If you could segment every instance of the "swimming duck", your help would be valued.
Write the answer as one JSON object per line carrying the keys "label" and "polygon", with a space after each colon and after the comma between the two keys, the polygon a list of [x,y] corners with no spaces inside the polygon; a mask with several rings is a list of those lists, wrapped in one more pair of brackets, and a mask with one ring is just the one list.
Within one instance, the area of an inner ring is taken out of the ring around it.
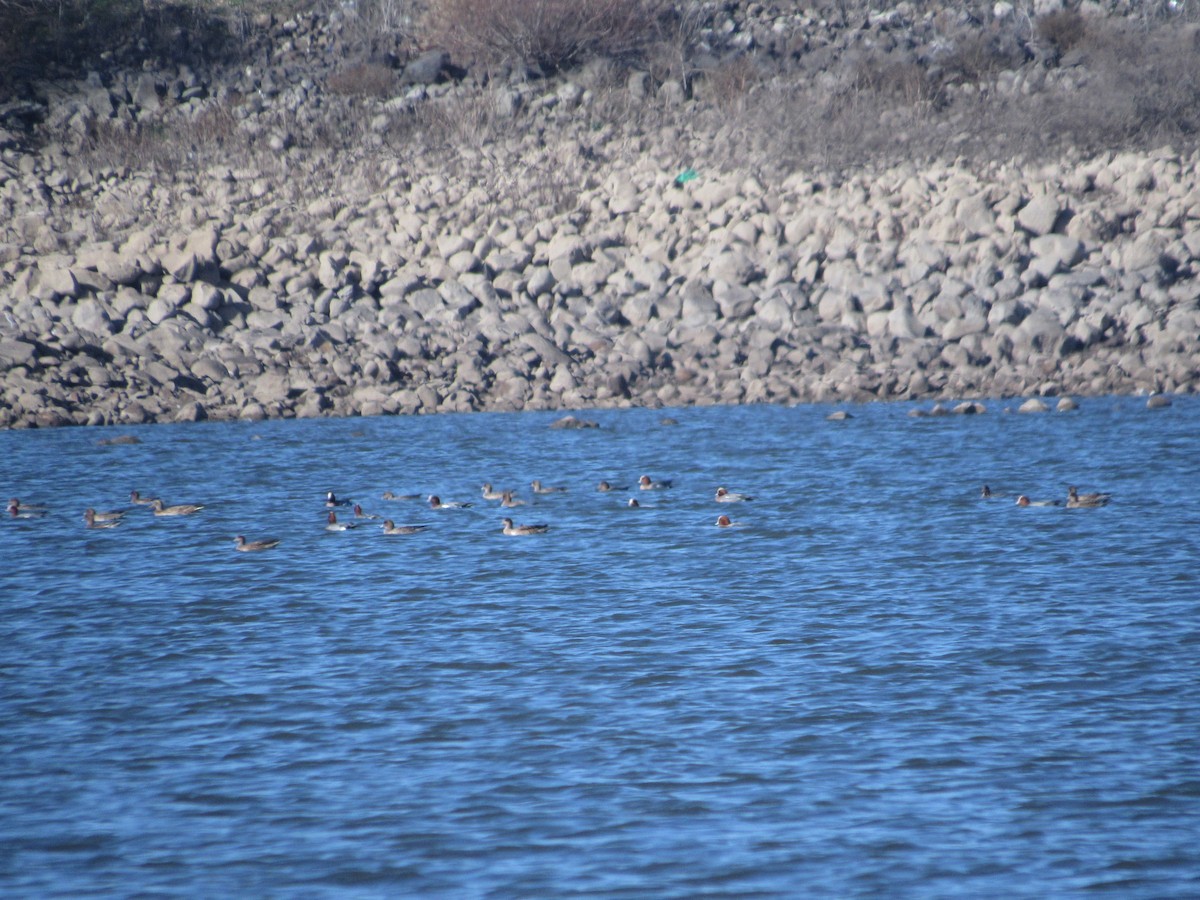
{"label": "swimming duck", "polygon": [[355,519],[379,519],[381,516],[364,512],[360,504],[355,504],[353,510]]}
{"label": "swimming duck", "polygon": [[8,503],[9,507],[17,506],[21,511],[38,512],[43,512],[48,511],[48,506],[37,504],[28,504],[23,502],[18,498],[11,498]]}
{"label": "swimming duck", "polygon": [[328,514],[327,523],[325,530],[334,532],[338,532],[350,530],[356,527],[356,523],[348,523],[338,522],[335,511],[330,510]]}
{"label": "swimming duck", "polygon": [[161,499],[156,499],[151,502],[151,507],[156,516],[179,516],[193,514],[205,508],[201,505],[191,504],[178,504],[166,507]]}
{"label": "swimming duck", "polygon": [[381,496],[381,499],[388,501],[403,501],[420,499],[420,495],[416,494],[406,494],[398,495],[389,490],[384,492]]}
{"label": "swimming duck", "polygon": [[566,488],[543,485],[541,481],[536,479],[531,482],[531,487],[534,492],[538,494],[545,494],[566,492]]}
{"label": "swimming duck", "polygon": [[99,514],[93,509],[89,508],[85,512],[84,516],[85,526],[90,529],[106,529],[118,527],[121,523],[120,514],[117,514],[118,518],[105,519],[101,519],[100,516],[109,514]]}
{"label": "swimming duck", "polygon": [[715,526],[724,528],[727,527],[732,527],[738,523],[732,522],[728,515],[720,515],[716,521]]}
{"label": "swimming duck", "polygon": [[130,501],[135,504],[144,505],[152,505],[155,501],[156,498],[142,498],[137,490],[132,490],[130,496]]}
{"label": "swimming duck", "polygon": [[392,519],[387,519],[382,523],[381,528],[385,535],[405,535],[418,533],[427,529],[427,525],[410,525],[396,526]]}
{"label": "swimming duck", "polygon": [[672,480],[654,481],[647,475],[642,475],[639,479],[639,488],[642,490],[653,490],[670,488],[672,485]]}
{"label": "swimming duck", "polygon": [[512,519],[508,518],[502,519],[503,527],[503,533],[507,535],[530,535],[548,532],[548,525],[544,524],[528,524],[514,525]]}
{"label": "swimming duck", "polygon": [[600,492],[621,491],[628,490],[627,486],[620,485],[615,486],[606,481],[603,480],[599,482],[596,490]]}
{"label": "swimming duck", "polygon": [[10,518],[31,519],[44,517],[48,514],[44,507],[36,507],[22,504],[18,499],[14,498],[9,501],[7,509]]}
{"label": "swimming duck", "polygon": [[626,505],[630,508],[640,508],[640,502],[635,498],[629,498]]}
{"label": "swimming duck", "polygon": [[118,521],[125,515],[125,511],[114,511],[98,512],[93,508],[88,508],[85,512],[84,516],[85,520],[91,520],[97,522],[103,522]]}
{"label": "swimming duck", "polygon": [[1061,505],[1061,501],[1057,500],[1043,500],[1033,501],[1026,495],[1023,494],[1018,496],[1015,504],[1020,507],[1029,507],[1033,506],[1040,507],[1057,506]]}
{"label": "swimming duck", "polygon": [[526,505],[526,502],[517,498],[514,498],[512,491],[504,491],[502,494],[501,506],[507,508],[512,508]]}
{"label": "swimming duck", "polygon": [[505,492],[504,491],[494,490],[491,483],[484,483],[481,487],[481,495],[484,500],[502,500]]}
{"label": "swimming duck", "polygon": [[716,502],[741,502],[753,500],[753,496],[728,491],[725,487],[718,487],[716,491],[715,498]]}
{"label": "swimming duck", "polygon": [[1095,493],[1079,494],[1076,486],[1070,486],[1068,490],[1068,498],[1066,504],[1067,508],[1094,508],[1101,507],[1107,504],[1111,498],[1111,493]]}
{"label": "swimming duck", "polygon": [[989,499],[993,496],[990,488],[986,483],[980,488],[980,495],[981,499]]}
{"label": "swimming duck", "polygon": [[443,503],[437,495],[429,495],[429,505],[431,509],[462,509],[471,507],[472,504],[468,502],[462,502],[452,501]]}
{"label": "swimming duck", "polygon": [[350,505],[350,501],[345,499],[340,500],[336,498],[334,491],[328,491],[325,505],[330,508],[334,507]]}
{"label": "swimming duck", "polygon": [[262,539],[249,541],[242,535],[235,536],[235,549],[244,552],[253,552],[271,549],[279,545],[280,540],[276,539]]}

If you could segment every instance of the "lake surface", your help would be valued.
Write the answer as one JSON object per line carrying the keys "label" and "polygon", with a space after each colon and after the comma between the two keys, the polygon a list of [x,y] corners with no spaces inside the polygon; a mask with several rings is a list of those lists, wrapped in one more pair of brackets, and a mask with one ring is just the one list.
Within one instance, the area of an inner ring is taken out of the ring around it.
{"label": "lake surface", "polygon": [[[984,415],[912,419],[908,403],[850,407],[853,419],[830,423],[827,406],[585,411],[600,429],[552,431],[550,412],[0,432],[6,495],[50,507],[45,519],[4,520],[0,533],[0,895],[7,897],[159,896],[390,897],[910,897],[1197,896],[1200,882],[1200,399],[1181,396],[1169,410],[1147,411],[1144,398],[1086,399],[1075,414],[1005,415],[996,401]],[[138,507],[114,531],[85,530],[82,510],[123,508],[131,491],[206,506],[194,517],[158,518]],[[404,524],[429,524],[423,534],[385,537],[374,522],[340,534],[325,531],[327,490]],[[480,499],[480,483],[513,488],[529,505],[510,511],[516,522],[549,524],[546,535],[505,537],[498,504]],[[1014,497],[1064,498],[1069,484],[1114,495],[1103,509],[1017,508]],[[381,501],[385,490],[474,502],[471,509],[431,512],[422,501]],[[633,488],[640,474],[674,481],[671,490],[596,492],[600,479]],[[233,535],[282,538],[268,553],[235,553]],[[755,496],[749,503],[715,504],[719,485]],[[533,478],[569,490],[534,498]],[[98,446],[120,433],[141,438],[136,446]],[[723,511],[741,526],[714,527]]]}

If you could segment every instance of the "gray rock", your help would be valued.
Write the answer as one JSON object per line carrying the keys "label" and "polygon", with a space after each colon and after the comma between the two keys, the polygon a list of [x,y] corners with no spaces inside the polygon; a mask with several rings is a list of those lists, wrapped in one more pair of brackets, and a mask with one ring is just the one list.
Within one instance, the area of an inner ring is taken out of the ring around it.
{"label": "gray rock", "polygon": [[85,298],[77,304],[71,316],[71,322],[73,326],[83,332],[98,335],[108,335],[117,330],[109,314],[97,300],[90,298]]}
{"label": "gray rock", "polygon": [[1034,198],[1018,212],[1017,219],[1022,228],[1034,235],[1046,235],[1054,231],[1062,212],[1057,200],[1045,193]]}
{"label": "gray rock", "polygon": [[401,75],[401,84],[432,85],[441,80],[450,63],[450,55],[447,51],[440,49],[433,49],[425,52],[406,64]]}

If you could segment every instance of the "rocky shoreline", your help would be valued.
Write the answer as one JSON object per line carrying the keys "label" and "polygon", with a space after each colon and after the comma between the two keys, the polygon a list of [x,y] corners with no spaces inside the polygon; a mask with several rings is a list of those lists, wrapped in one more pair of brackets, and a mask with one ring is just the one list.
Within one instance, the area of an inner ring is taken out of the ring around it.
{"label": "rocky shoreline", "polygon": [[[0,427],[649,405],[1012,397],[1193,392],[1200,372],[1200,153],[1172,149],[1076,154],[1034,166],[991,161],[896,163],[850,171],[740,166],[711,149],[718,109],[646,123],[593,114],[600,104],[655,104],[684,112],[704,99],[683,96],[684,85],[637,71],[614,82],[595,67],[552,80],[479,85],[446,81],[447,55],[412,55],[398,99],[367,102],[323,94],[311,72],[284,64],[259,74],[257,88],[181,70],[92,77],[52,91],[37,129],[60,137],[37,144],[8,129],[0,137]],[[257,153],[178,166],[101,165],[68,143],[103,121],[176,115],[215,129],[227,110],[230,128],[256,138]],[[414,105],[442,102],[455,113],[453,150],[427,143],[396,153],[396,120]],[[355,114],[361,149],[321,148],[305,136],[321,103]],[[278,43],[313,41],[333,26],[315,15],[302,22],[263,22]],[[467,110],[493,131],[471,140]]]}

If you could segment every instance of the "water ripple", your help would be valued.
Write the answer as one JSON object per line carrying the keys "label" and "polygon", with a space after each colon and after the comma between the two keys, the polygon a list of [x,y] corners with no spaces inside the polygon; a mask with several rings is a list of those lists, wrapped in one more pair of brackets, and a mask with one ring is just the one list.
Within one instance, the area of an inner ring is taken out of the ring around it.
{"label": "water ripple", "polygon": [[[650,410],[596,411],[602,429],[563,434],[542,413],[133,428],[143,443],[96,453],[92,430],[0,433],[13,495],[52,506],[48,519],[3,522],[0,562],[6,577],[0,674],[0,888],[6,896],[190,895],[200,883],[213,895],[529,897],[1060,896],[1101,890],[1123,896],[1186,896],[1200,886],[1197,681],[1200,460],[1192,450],[1200,404],[1185,397],[1158,416],[1135,400],[1092,400],[1073,416],[989,416],[910,420],[905,405],[863,406],[848,423],[826,423],[822,407],[672,410],[675,427]],[[136,509],[111,533],[83,530],[78,505],[119,506],[132,488],[207,505],[200,516],[164,521]],[[428,532],[385,538],[373,522],[341,534],[323,530],[327,489]],[[549,535],[515,539],[500,534],[498,508],[477,498],[482,481],[514,487],[530,501],[514,518],[551,524]],[[1061,496],[1070,483],[1115,494],[1103,510],[1017,509],[1014,495]],[[601,477],[631,485],[643,471],[675,482],[634,509],[594,488]],[[378,500],[384,489],[473,500],[472,509],[434,514],[421,503]],[[758,498],[730,506],[739,528],[716,529],[718,483]],[[268,554],[233,553],[237,533],[284,539]],[[570,490],[536,498],[523,490],[534,477]]]}

